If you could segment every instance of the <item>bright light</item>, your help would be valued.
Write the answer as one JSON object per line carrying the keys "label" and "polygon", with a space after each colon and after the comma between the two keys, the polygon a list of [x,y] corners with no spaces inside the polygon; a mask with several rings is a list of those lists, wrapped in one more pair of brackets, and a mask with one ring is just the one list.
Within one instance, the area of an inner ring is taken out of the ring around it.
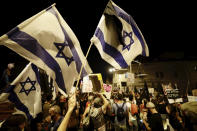
{"label": "bright light", "polygon": [[115,70],[115,68],[109,68],[109,72],[114,72]]}

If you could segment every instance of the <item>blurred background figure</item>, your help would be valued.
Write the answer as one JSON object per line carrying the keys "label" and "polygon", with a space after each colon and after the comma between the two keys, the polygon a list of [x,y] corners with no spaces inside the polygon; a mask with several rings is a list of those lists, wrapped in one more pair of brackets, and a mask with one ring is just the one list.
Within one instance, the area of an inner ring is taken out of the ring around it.
{"label": "blurred background figure", "polygon": [[[184,130],[187,131],[197,131],[197,101],[192,101],[194,102],[187,102],[181,105],[181,111],[183,115],[183,120],[186,122],[184,123],[185,127]],[[181,123],[183,122],[181,121],[180,121]]]}
{"label": "blurred background figure", "polygon": [[16,114],[12,115],[7,119],[4,121],[0,129],[2,131],[25,131],[29,130],[27,128],[27,121],[26,117],[22,114]]}
{"label": "blurred background figure", "polygon": [[11,70],[14,68],[15,64],[14,63],[10,63],[6,66],[8,67],[4,70],[2,76],[1,74],[0,83],[0,93],[1,93],[8,87],[11,82]]}

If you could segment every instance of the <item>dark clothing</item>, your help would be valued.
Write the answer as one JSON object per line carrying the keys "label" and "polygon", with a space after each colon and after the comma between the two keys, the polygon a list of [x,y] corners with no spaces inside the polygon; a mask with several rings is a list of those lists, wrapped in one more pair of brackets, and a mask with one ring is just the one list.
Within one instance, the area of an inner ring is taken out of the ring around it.
{"label": "dark clothing", "polygon": [[6,90],[5,89],[10,83],[11,82],[9,77],[10,77],[8,73],[8,72],[7,68],[6,71],[5,69],[1,77],[0,82],[0,90],[2,91]]}
{"label": "dark clothing", "polygon": [[164,129],[161,116],[159,113],[153,113],[155,114],[151,114],[148,122],[149,124],[150,129],[151,127],[151,131],[164,131]]}
{"label": "dark clothing", "polygon": [[167,114],[166,109],[166,105],[164,104],[158,104],[157,106],[157,110],[159,114]]}
{"label": "dark clothing", "polygon": [[49,131],[57,131],[58,128],[62,121],[64,117],[62,115],[59,120],[57,122],[53,123],[50,124],[48,130]]}
{"label": "dark clothing", "polygon": [[177,118],[172,115],[169,115],[169,121],[172,127],[178,131],[179,131],[183,128],[182,125]]}

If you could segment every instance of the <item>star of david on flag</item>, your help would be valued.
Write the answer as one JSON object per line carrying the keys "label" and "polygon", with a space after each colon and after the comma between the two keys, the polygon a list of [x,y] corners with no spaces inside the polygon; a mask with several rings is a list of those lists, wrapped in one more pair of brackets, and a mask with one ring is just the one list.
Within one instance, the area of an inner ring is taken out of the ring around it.
{"label": "star of david on flag", "polygon": [[17,110],[24,112],[29,120],[35,118],[39,112],[40,113],[42,111],[41,94],[40,81],[38,69],[34,64],[29,63],[17,77],[10,85],[6,90],[5,92],[0,95],[0,102],[3,101],[9,100],[11,102],[15,104]]}
{"label": "star of david on flag", "polygon": [[82,66],[82,64],[86,63],[83,68],[81,75],[81,77],[85,76],[91,73],[92,71],[81,49],[80,44],[77,38],[74,33],[71,29],[67,24],[54,5],[53,5],[48,8],[42,11],[23,22],[13,29],[4,35],[0,37],[0,44],[6,46],[37,66],[45,71],[46,71],[47,75],[51,77],[54,81],[54,86],[58,88],[61,93],[65,94],[65,93],[69,94],[75,80],[77,80]]}
{"label": "star of david on flag", "polygon": [[148,47],[142,34],[137,25],[131,16],[113,2],[110,0],[108,3],[100,20],[93,37],[91,38],[91,42],[96,46],[102,58],[103,59],[117,69],[126,68],[130,65],[131,61],[133,61],[138,55],[149,56],[149,52]]}
{"label": "star of david on flag", "polygon": [[70,58],[66,56],[65,55],[63,52],[63,51],[66,45],[67,47],[68,45],[69,44],[61,43],[54,43],[57,49],[59,50],[56,56],[56,57],[63,58],[64,58],[68,66],[70,65],[73,60],[73,57],[70,57]]}
{"label": "star of david on flag", "polygon": [[[124,41],[123,49],[121,50],[127,49],[129,51],[131,46],[134,42],[133,38],[132,37],[132,32],[128,33],[125,31],[123,31],[123,43]],[[128,41],[127,38],[128,36],[129,42],[126,41]],[[127,43],[128,43],[128,44],[127,45]]]}
{"label": "star of david on flag", "polygon": [[[31,79],[28,77],[27,78],[24,82],[20,82],[21,87],[22,87],[19,93],[21,93],[26,92],[24,93],[28,96],[31,91],[36,90],[35,86],[36,82],[36,81],[29,80]],[[25,89],[28,87],[24,87],[29,83],[31,84],[29,89]]]}

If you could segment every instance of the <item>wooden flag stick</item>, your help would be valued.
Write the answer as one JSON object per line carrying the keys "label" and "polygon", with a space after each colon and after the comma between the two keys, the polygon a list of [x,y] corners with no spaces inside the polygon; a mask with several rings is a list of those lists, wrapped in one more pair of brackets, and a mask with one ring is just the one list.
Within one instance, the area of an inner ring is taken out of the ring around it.
{"label": "wooden flag stick", "polygon": [[[80,73],[79,73],[77,82],[76,87],[78,87],[79,82],[80,78],[83,68],[86,64],[86,59],[83,64],[83,61],[82,63],[82,67],[81,65]],[[85,58],[87,59],[87,57],[91,48],[93,44],[92,41],[91,43],[86,54]]]}

